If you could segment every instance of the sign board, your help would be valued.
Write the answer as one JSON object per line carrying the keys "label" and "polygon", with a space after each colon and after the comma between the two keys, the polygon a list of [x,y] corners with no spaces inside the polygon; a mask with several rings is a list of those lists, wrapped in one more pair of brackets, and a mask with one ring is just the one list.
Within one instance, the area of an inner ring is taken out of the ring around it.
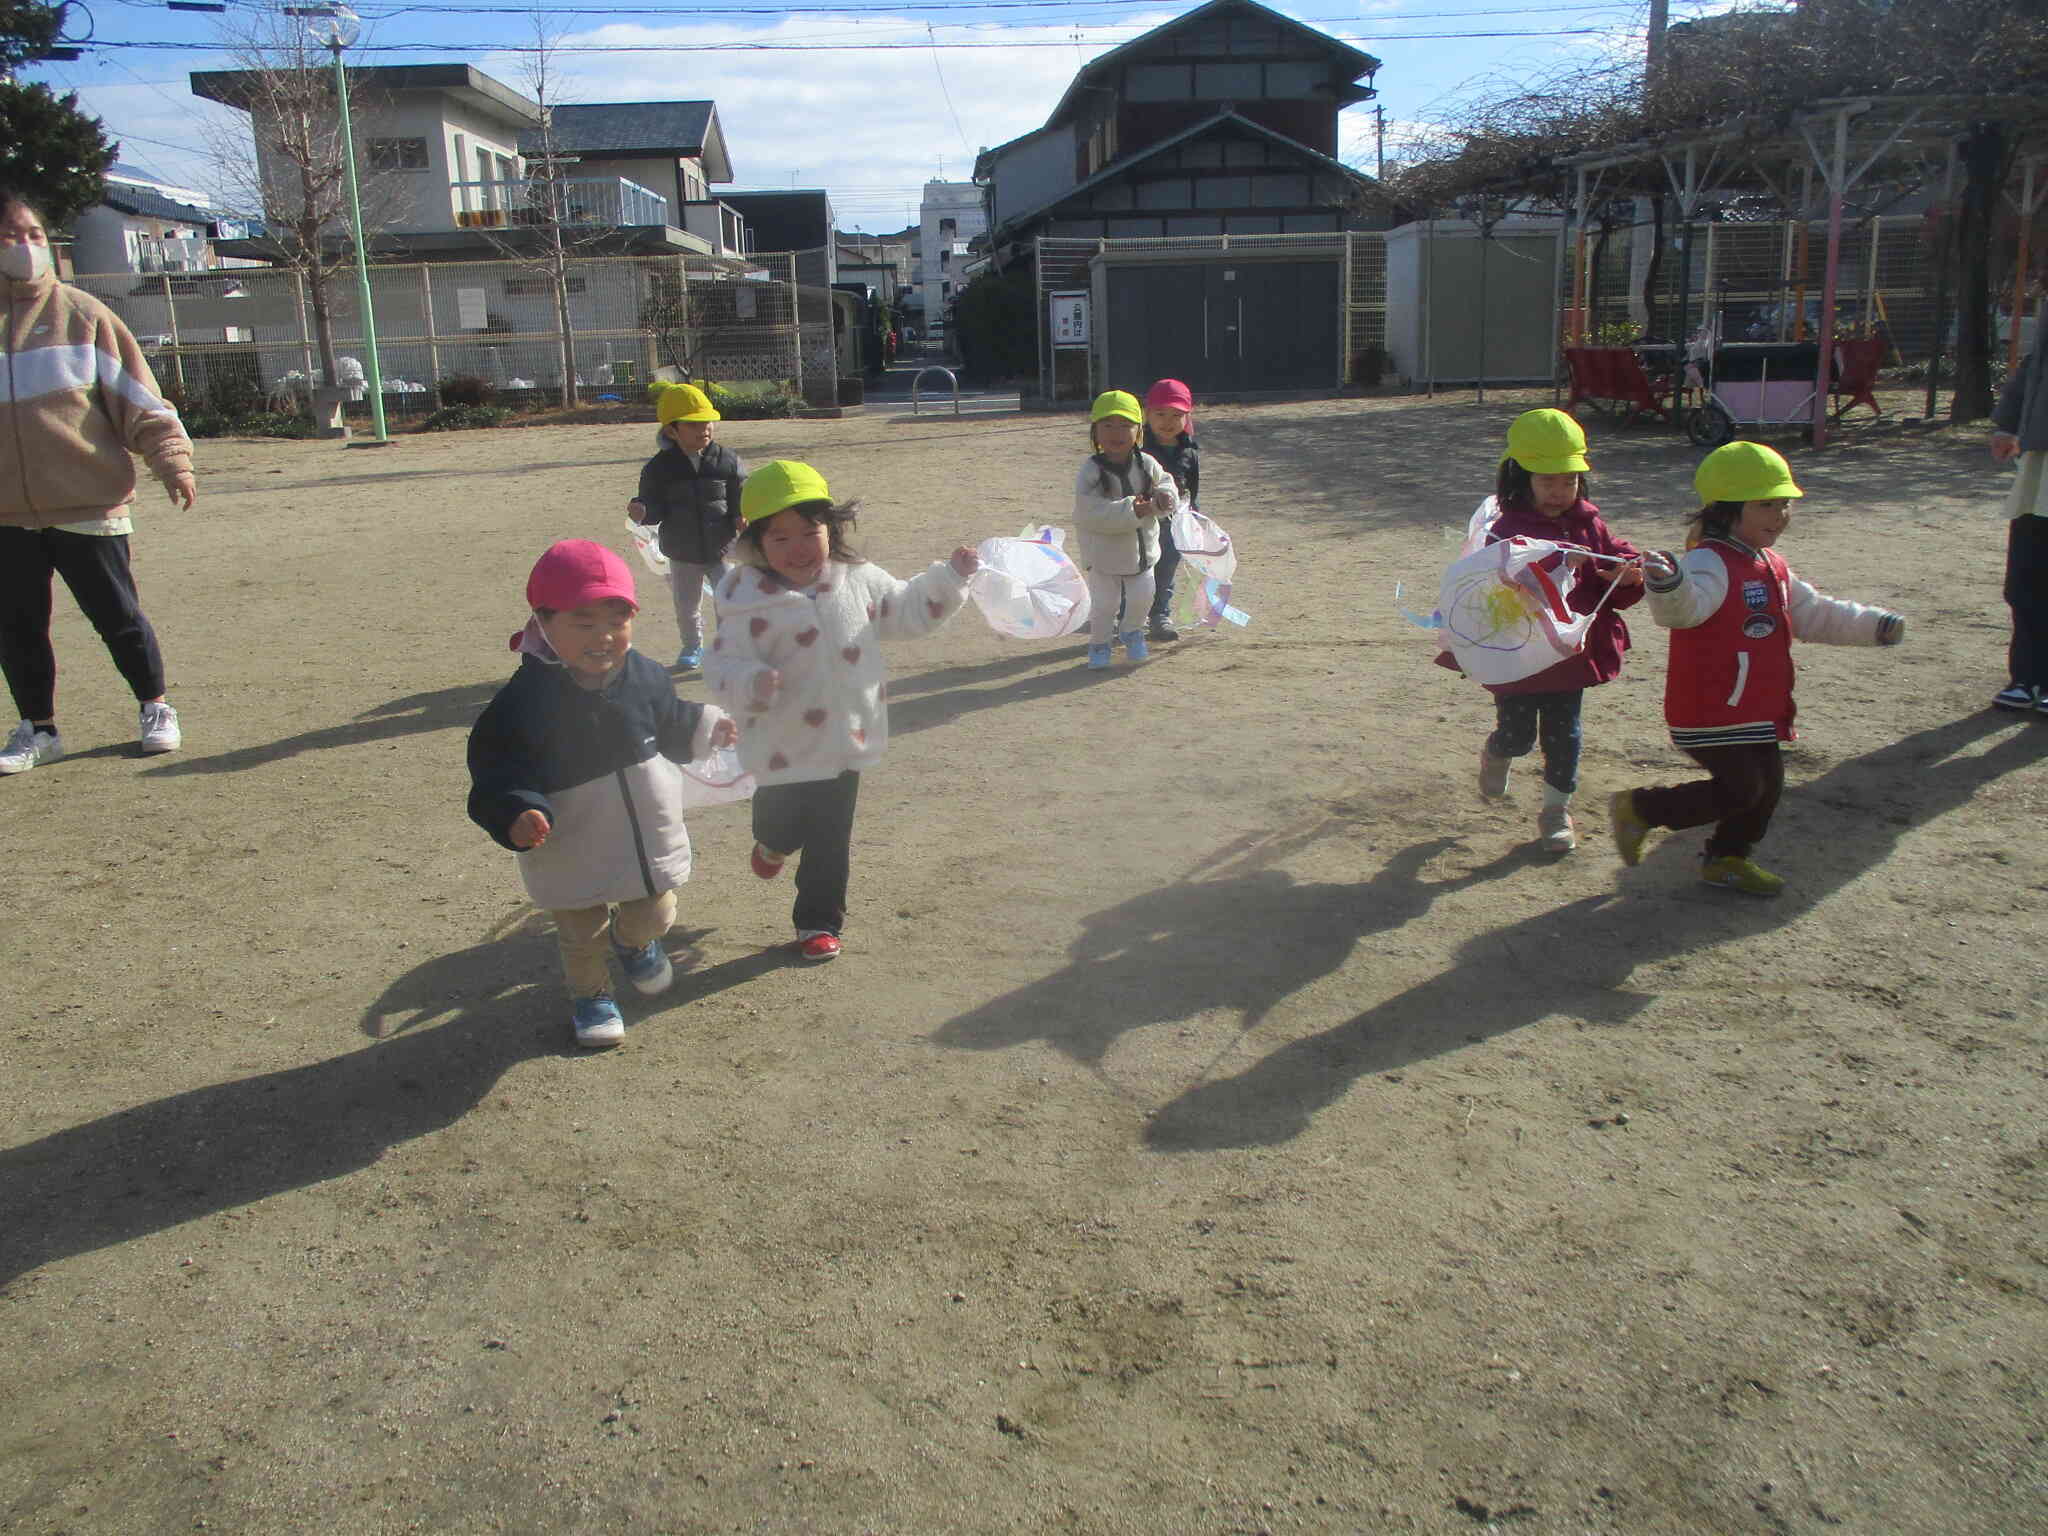
{"label": "sign board", "polygon": [[1049,296],[1051,334],[1054,347],[1085,347],[1089,345],[1089,294],[1086,290],[1054,291]]}
{"label": "sign board", "polygon": [[735,313],[737,320],[755,320],[757,313],[757,295],[753,289],[741,286],[734,289]]}
{"label": "sign board", "polygon": [[478,288],[460,288],[456,290],[459,329],[480,331],[487,328],[486,289]]}

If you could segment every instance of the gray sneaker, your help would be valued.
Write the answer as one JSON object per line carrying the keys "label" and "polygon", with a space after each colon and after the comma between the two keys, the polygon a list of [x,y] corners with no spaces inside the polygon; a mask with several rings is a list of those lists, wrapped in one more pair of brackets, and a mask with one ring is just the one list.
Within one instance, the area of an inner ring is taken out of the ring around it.
{"label": "gray sneaker", "polygon": [[1504,797],[1507,791],[1512,763],[1512,759],[1494,756],[1483,744],[1480,755],[1478,782],[1481,795],[1487,799],[1498,799]]}
{"label": "gray sneaker", "polygon": [[176,710],[164,702],[143,703],[140,707],[139,732],[140,751],[145,754],[158,754],[177,750],[181,745],[181,734]]}
{"label": "gray sneaker", "polygon": [[40,764],[54,761],[62,757],[64,750],[60,735],[54,730],[42,730],[26,719],[21,719],[0,752],[0,775],[11,775],[26,772]]}

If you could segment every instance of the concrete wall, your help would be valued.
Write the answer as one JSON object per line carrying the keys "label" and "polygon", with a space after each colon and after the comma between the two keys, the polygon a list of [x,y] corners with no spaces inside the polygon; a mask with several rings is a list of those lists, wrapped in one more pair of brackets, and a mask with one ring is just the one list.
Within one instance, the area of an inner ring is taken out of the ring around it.
{"label": "concrete wall", "polygon": [[995,164],[991,185],[992,213],[997,223],[1020,215],[1049,202],[1071,189],[1075,183],[1076,151],[1071,127],[1060,126],[1028,139],[1005,151]]}

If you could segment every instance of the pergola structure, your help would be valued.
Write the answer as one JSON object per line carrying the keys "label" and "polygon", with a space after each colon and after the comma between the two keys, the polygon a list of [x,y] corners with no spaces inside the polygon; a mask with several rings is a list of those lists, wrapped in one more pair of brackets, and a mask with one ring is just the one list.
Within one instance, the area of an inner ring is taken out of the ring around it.
{"label": "pergola structure", "polygon": [[[1817,447],[1826,439],[1837,291],[1845,203],[1849,192],[1879,167],[1911,163],[1930,181],[1939,175],[1953,195],[1957,145],[1977,123],[2002,122],[2015,137],[2021,174],[2019,262],[2015,282],[2023,283],[2028,257],[2028,224],[2048,188],[2048,95],[2002,96],[1950,95],[1874,95],[1821,100],[1787,115],[1764,118],[1752,113],[1695,133],[1583,152],[1563,161],[1575,171],[1577,232],[1573,281],[1575,324],[1582,327],[1585,310],[1585,228],[1590,206],[1609,177],[1643,191],[1669,189],[1677,201],[1681,221],[1680,314],[1687,309],[1692,225],[1708,187],[1746,176],[1763,185],[1791,215],[1806,221],[1814,211],[1814,175],[1819,174],[1826,195],[1828,232],[1819,339],[1819,373],[1813,408],[1813,440]],[[2015,302],[2012,332],[2017,345],[2020,305]]]}

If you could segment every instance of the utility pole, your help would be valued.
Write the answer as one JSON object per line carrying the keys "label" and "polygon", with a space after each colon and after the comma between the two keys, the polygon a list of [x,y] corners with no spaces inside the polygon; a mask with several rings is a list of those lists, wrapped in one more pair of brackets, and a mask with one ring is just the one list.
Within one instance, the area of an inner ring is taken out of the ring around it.
{"label": "utility pole", "polygon": [[1375,103],[1376,131],[1376,179],[1384,180],[1385,113],[1383,106]]}
{"label": "utility pole", "polygon": [[1668,20],[1668,0],[1650,0],[1648,19],[1645,83],[1650,90],[1656,90],[1664,62],[1665,36]]}

